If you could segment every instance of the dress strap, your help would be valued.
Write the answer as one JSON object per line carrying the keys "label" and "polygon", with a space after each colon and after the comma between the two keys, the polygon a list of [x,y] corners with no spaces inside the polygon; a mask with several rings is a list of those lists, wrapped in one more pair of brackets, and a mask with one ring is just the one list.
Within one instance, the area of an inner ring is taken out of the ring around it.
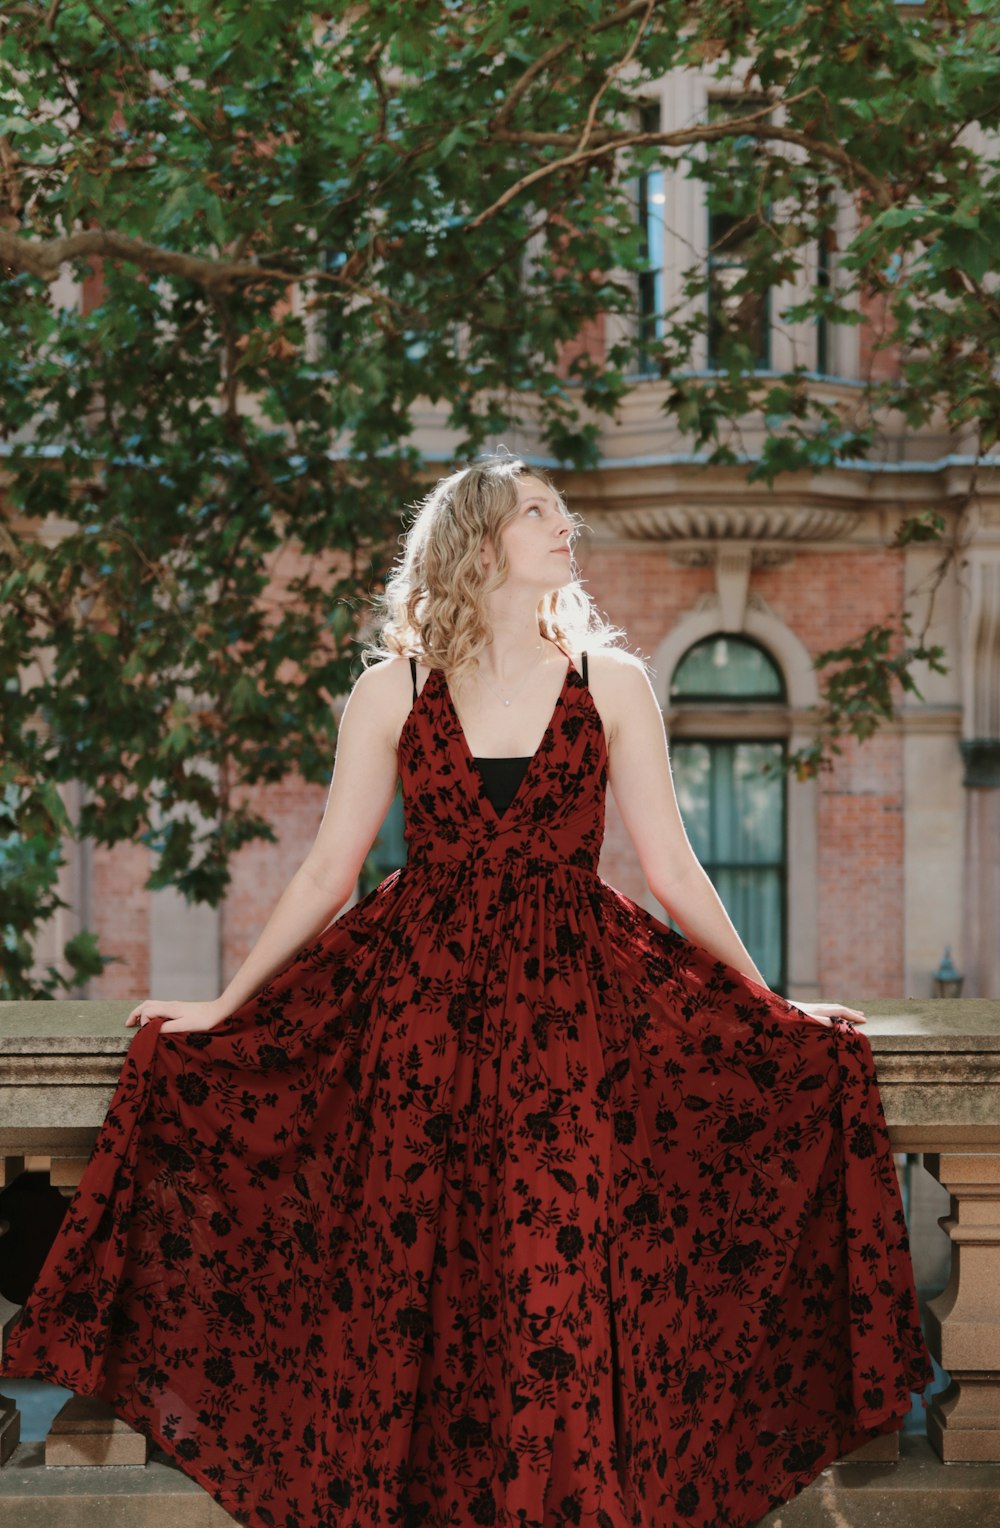
{"label": "dress strap", "polygon": [[584,683],[588,685],[588,661],[586,651],[582,651],[581,655],[582,659],[582,670]]}
{"label": "dress strap", "polygon": [[413,686],[413,700],[415,701],[418,695],[416,684],[416,659],[411,655],[409,659]]}

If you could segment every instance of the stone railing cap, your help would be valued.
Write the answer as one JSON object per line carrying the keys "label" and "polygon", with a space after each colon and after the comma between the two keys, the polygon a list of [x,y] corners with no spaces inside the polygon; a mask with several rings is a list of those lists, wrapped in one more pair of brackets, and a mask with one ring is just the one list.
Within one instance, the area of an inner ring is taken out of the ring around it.
{"label": "stone railing cap", "polygon": [[[912,1051],[989,1052],[1000,1050],[1000,998],[936,999],[930,998],[874,999],[848,994],[829,998],[866,1013],[867,1022],[856,1026],[869,1037],[873,1052],[881,1054]],[[135,1002],[105,1000],[7,1001],[0,1001],[0,1055],[57,1052],[124,1053],[137,1031],[123,1024]]]}

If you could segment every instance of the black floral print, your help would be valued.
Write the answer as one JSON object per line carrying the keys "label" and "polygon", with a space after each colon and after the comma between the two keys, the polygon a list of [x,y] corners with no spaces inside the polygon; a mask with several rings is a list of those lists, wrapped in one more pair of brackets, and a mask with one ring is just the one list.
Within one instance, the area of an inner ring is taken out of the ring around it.
{"label": "black floral print", "polygon": [[570,662],[546,734],[502,817],[491,807],[440,670],[429,672],[398,744],[407,826],[408,861],[304,948],[253,997],[210,1032],[162,1033],[156,1019],[135,1033],[94,1152],[30,1298],[15,1323],[0,1373],[39,1376],[108,1401],[243,1524],[280,1528],[743,1528],[799,1492],[829,1462],[878,1433],[895,1430],[933,1372],[919,1324],[902,1204],[868,1039],[844,1020],[823,1025],[670,929],[598,875],[607,782],[607,740],[583,674]]}

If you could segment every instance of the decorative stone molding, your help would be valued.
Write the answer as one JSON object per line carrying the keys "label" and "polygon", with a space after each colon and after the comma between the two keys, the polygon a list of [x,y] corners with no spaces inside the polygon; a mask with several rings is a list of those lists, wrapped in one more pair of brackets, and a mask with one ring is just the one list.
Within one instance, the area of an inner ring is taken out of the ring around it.
{"label": "decorative stone molding", "polygon": [[[783,673],[790,710],[794,713],[805,711],[818,705],[819,687],[811,655],[796,633],[780,619],[758,592],[749,590],[743,607],[741,624],[735,630],[756,641],[769,652]],[[669,685],[676,665],[689,647],[702,638],[727,632],[721,624],[723,614],[718,591],[701,597],[687,614],[682,617],[656,648],[653,659],[656,675],[654,685],[661,708],[669,709]]]}
{"label": "decorative stone molding", "polygon": [[967,560],[966,598],[963,625],[965,633],[963,675],[964,736],[971,740],[1000,740],[1000,548],[985,548],[971,553]]}
{"label": "decorative stone molding", "polygon": [[637,508],[617,507],[610,511],[588,508],[587,520],[596,544],[610,538],[662,542],[676,540],[772,540],[796,542],[839,539],[857,524],[857,511],[794,502],[750,501],[741,503],[680,504],[673,501]]}
{"label": "decorative stone molding", "polygon": [[747,604],[751,566],[751,549],[745,542],[721,545],[717,550],[715,565],[716,593],[722,629],[726,631],[739,631],[743,628]]}
{"label": "decorative stone molding", "polygon": [[752,569],[784,567],[794,559],[794,550],[763,546],[756,543],[727,542],[702,544],[695,546],[669,546],[669,557],[671,564],[682,567],[696,567],[715,566],[719,552],[725,547],[736,545],[746,545],[750,551],[750,565]]}

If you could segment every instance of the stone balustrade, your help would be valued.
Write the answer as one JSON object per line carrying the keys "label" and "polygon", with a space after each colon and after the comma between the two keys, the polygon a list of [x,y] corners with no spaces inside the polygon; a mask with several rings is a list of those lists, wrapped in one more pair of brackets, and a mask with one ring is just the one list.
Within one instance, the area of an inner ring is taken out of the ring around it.
{"label": "stone balustrade", "polygon": [[[904,1499],[920,1498],[919,1517],[942,1528],[953,1522],[1000,1523],[1000,999],[872,1001],[849,994],[843,1001],[864,1010],[894,1151],[913,1154],[950,1195],[950,1213],[940,1221],[952,1242],[950,1282],[927,1306],[927,1344],[951,1381],[927,1405],[927,1439],[907,1439],[901,1455],[897,1433],[876,1439],[827,1471],[794,1501],[764,1520],[774,1528],[848,1521],[852,1524],[910,1521]],[[0,1189],[26,1170],[42,1171],[65,1196],[71,1195],[86,1164],[134,1031],[123,1028],[130,1004],[119,1002],[0,1002]],[[173,1476],[171,1522],[216,1525],[231,1520],[192,1483],[148,1458],[147,1443],[97,1402],[74,1397],[60,1410],[43,1447],[19,1446],[19,1416],[13,1400],[0,1396],[0,1520],[11,1503],[19,1527],[96,1522],[102,1478],[117,1477],[106,1495],[117,1503],[115,1521],[131,1525],[162,1520],[161,1475]],[[850,1493],[852,1516],[840,1516],[831,1476]],[[18,1308],[0,1298],[0,1344]],[[112,1464],[138,1466],[124,1487]],[[73,1515],[73,1494],[88,1503],[84,1515]],[[909,1485],[894,1507],[894,1486]],[[943,1465],[966,1465],[957,1475]]]}

